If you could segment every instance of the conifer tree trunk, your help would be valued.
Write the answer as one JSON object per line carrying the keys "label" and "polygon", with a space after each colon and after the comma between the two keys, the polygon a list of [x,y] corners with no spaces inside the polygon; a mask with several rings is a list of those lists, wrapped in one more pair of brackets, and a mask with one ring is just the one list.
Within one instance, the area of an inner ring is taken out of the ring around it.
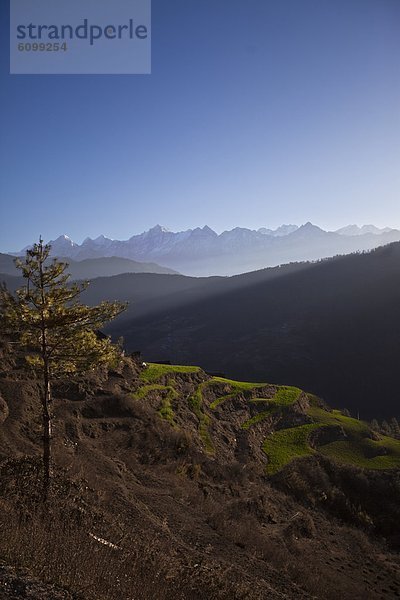
{"label": "conifer tree trunk", "polygon": [[42,400],[43,436],[43,501],[46,502],[49,497],[51,482],[51,447],[52,431],[51,408],[51,390],[50,371],[47,336],[47,330],[45,316],[45,289],[43,268],[44,258],[42,251],[39,260],[40,287],[41,303],[41,349],[43,364],[43,378],[44,388]]}
{"label": "conifer tree trunk", "polygon": [[51,465],[52,420],[51,415],[51,386],[49,378],[49,374],[47,369],[45,366],[44,373],[44,388],[42,398],[42,408],[43,430],[43,500],[46,502],[49,496],[51,483],[51,476],[52,472]]}

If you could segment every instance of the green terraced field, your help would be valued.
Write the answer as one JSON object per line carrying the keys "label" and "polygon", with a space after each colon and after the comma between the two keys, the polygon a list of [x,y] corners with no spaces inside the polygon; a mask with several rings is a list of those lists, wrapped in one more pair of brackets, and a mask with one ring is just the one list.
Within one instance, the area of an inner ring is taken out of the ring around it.
{"label": "green terraced field", "polygon": [[228,394],[218,398],[210,405],[210,408],[214,409],[224,402],[236,397],[237,396],[242,393],[251,391],[258,388],[262,388],[266,387],[266,384],[259,383],[243,382],[236,381],[218,377],[213,377],[208,384],[209,386],[213,386],[217,384],[224,384],[232,388]]}
{"label": "green terraced field", "polygon": [[164,365],[149,363],[144,371],[143,370],[140,376],[140,379],[145,382],[156,382],[162,377],[166,375],[183,374],[196,373],[200,371],[199,367],[184,366]]}
{"label": "green terraced field", "polygon": [[[323,446],[319,447],[318,451],[322,454],[336,461],[354,465],[359,467],[371,469],[387,469],[400,468],[400,445],[398,441],[388,438],[384,438],[378,442],[371,440],[366,444],[347,441],[340,441],[332,442]],[[368,456],[369,452],[378,451],[384,447],[388,453],[387,455]]]}
{"label": "green terraced field", "polygon": [[249,402],[256,405],[265,404],[267,408],[247,421],[242,426],[243,429],[248,429],[252,426],[263,421],[264,419],[280,410],[288,407],[295,403],[301,394],[302,393],[300,389],[293,387],[284,386],[279,388],[273,398],[268,399],[258,398],[250,399]]}
{"label": "green terraced field", "polygon": [[203,382],[205,383],[200,384],[194,393],[189,399],[189,405],[198,419],[199,421],[199,433],[202,440],[204,444],[205,448],[208,453],[214,453],[214,447],[209,431],[209,426],[211,422],[211,418],[203,411],[203,390],[208,382]]}
{"label": "green terraced field", "polygon": [[[303,416],[311,422],[302,425],[276,430],[263,441],[262,448],[268,458],[267,473],[273,475],[294,460],[319,453],[339,462],[369,469],[387,469],[400,468],[400,441],[389,437],[381,436],[376,440],[367,423],[346,416],[337,410],[330,411],[320,407],[316,398],[308,395],[311,405],[305,412]],[[215,450],[210,430],[214,410],[223,403],[241,395],[244,402],[259,407],[260,411],[242,424],[242,429],[247,430],[274,414],[288,410],[298,399],[302,392],[299,388],[284,386],[274,386],[277,390],[272,398],[262,398],[263,388],[266,394],[271,393],[271,386],[264,383],[241,382],[218,377],[213,377],[200,383],[186,400],[190,409],[197,417],[199,434],[205,449],[209,454],[213,454]],[[150,363],[141,374],[140,379],[143,384],[132,396],[138,400],[143,400],[152,392],[163,392],[159,411],[161,417],[176,427],[172,403],[179,399],[178,385],[175,375],[201,373],[201,368],[189,366],[162,365]],[[334,427],[341,427],[341,439],[322,444],[316,448],[310,446],[310,435],[323,428],[330,428],[334,432]],[[211,415],[207,414],[203,396],[206,391],[215,395],[222,383],[227,388],[225,396],[216,397],[210,404]],[[161,378],[167,376],[165,385],[157,383]],[[255,396],[260,389],[260,397]]]}
{"label": "green terraced field", "polygon": [[295,459],[311,455],[315,452],[310,446],[308,442],[309,437],[312,432],[319,428],[319,424],[307,424],[300,426],[276,431],[265,439],[263,446],[263,450],[268,457],[268,463],[267,470],[268,474],[274,474]]}
{"label": "green terraced field", "polygon": [[340,425],[347,436],[347,440],[339,440],[319,446],[318,451],[322,454],[335,460],[360,467],[374,469],[388,469],[400,467],[400,441],[386,436],[380,436],[379,440],[371,439],[371,431],[367,424],[363,422],[343,415],[338,411],[335,410],[331,413],[315,407],[312,407],[308,412],[317,422],[324,426]]}

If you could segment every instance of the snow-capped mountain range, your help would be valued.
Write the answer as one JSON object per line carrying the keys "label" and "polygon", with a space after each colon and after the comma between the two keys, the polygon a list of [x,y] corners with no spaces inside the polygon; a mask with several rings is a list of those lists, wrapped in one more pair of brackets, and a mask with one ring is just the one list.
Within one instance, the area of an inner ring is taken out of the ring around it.
{"label": "snow-capped mountain range", "polygon": [[55,255],[79,261],[87,259],[117,256],[137,261],[150,261],[189,275],[229,275],[295,261],[314,260],[340,254],[369,250],[396,241],[400,241],[400,231],[388,228],[380,229],[372,225],[350,225],[333,232],[328,232],[310,223],[301,226],[291,225],[283,225],[274,230],[263,228],[256,230],[238,227],[218,234],[207,226],[179,232],[172,232],[158,225],[149,230],[124,241],[109,239],[102,235],[94,239],[87,237],[81,245],[74,242],[65,234],[50,242]]}

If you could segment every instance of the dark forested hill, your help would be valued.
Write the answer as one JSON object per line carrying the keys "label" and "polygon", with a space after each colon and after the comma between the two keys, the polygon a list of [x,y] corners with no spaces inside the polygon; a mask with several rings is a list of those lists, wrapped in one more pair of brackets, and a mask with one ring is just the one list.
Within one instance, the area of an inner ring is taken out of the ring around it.
{"label": "dark forested hill", "polygon": [[[398,364],[400,356],[400,244],[394,244],[367,254],[342,257],[320,263],[267,270],[227,279],[191,280],[180,278],[170,280],[171,288],[166,292],[165,278],[152,280],[153,290],[146,289],[147,301],[142,300],[143,289],[138,276],[131,280],[128,294],[119,293],[119,297],[137,297],[124,319],[114,324],[111,330],[114,335],[123,335],[128,349],[142,349],[144,358],[158,360],[166,359],[191,364],[201,364],[205,369],[223,371],[229,376],[297,385],[320,395],[334,405],[345,407],[365,418],[400,415],[400,400],[398,392]],[[92,288],[92,294],[97,295],[101,290]],[[159,284],[160,296],[155,290]]]}
{"label": "dark forested hill", "polygon": [[[68,263],[71,276],[73,280],[84,279],[91,279],[99,277],[107,277],[125,273],[148,273],[173,274],[177,272],[153,263],[139,262],[125,258],[112,256],[108,257],[93,258],[77,261],[61,257],[61,259]],[[19,272],[15,265],[15,257],[7,254],[0,254],[0,273],[13,276],[17,276]]]}

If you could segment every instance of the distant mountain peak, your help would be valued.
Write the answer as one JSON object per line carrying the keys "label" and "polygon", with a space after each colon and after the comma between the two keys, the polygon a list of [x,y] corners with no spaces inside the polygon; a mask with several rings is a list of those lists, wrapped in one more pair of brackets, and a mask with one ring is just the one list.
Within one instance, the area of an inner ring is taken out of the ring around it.
{"label": "distant mountain peak", "polygon": [[377,235],[381,235],[388,232],[395,231],[389,227],[379,228],[371,224],[364,225],[360,227],[356,224],[352,224],[341,228],[336,231],[337,234],[347,236],[359,236],[369,234]]}
{"label": "distant mountain peak", "polygon": [[264,235],[270,235],[274,237],[282,237],[291,234],[299,228],[297,225],[291,224],[284,224],[273,230],[263,227],[258,229],[256,233],[260,233]]}
{"label": "distant mountain peak", "polygon": [[327,233],[324,230],[319,227],[308,221],[297,229],[295,233],[300,232],[318,232]]}
{"label": "distant mountain peak", "polygon": [[299,228],[306,229],[320,229],[320,228],[312,223],[313,222],[308,221]]}
{"label": "distant mountain peak", "polygon": [[206,233],[210,233],[211,234],[216,235],[216,232],[211,228],[207,225],[205,225],[204,227],[203,225],[202,231]]}
{"label": "distant mountain peak", "polygon": [[159,223],[149,230],[149,232],[155,232],[170,233],[170,231],[169,229],[165,227],[160,225]]}
{"label": "distant mountain peak", "polygon": [[218,237],[218,234],[207,225],[206,225],[202,227],[197,227],[193,230],[189,230],[192,237],[193,236],[202,236],[206,235],[208,237]]}
{"label": "distant mountain peak", "polygon": [[63,234],[54,240],[49,243],[52,244],[53,244],[57,243],[66,244],[73,246],[77,246],[77,245],[68,235],[64,234]]}
{"label": "distant mountain peak", "polygon": [[93,239],[89,237],[86,237],[82,244],[82,247],[92,246],[101,247],[106,247],[110,245],[113,241],[112,239],[108,238],[103,235],[100,235]]}

